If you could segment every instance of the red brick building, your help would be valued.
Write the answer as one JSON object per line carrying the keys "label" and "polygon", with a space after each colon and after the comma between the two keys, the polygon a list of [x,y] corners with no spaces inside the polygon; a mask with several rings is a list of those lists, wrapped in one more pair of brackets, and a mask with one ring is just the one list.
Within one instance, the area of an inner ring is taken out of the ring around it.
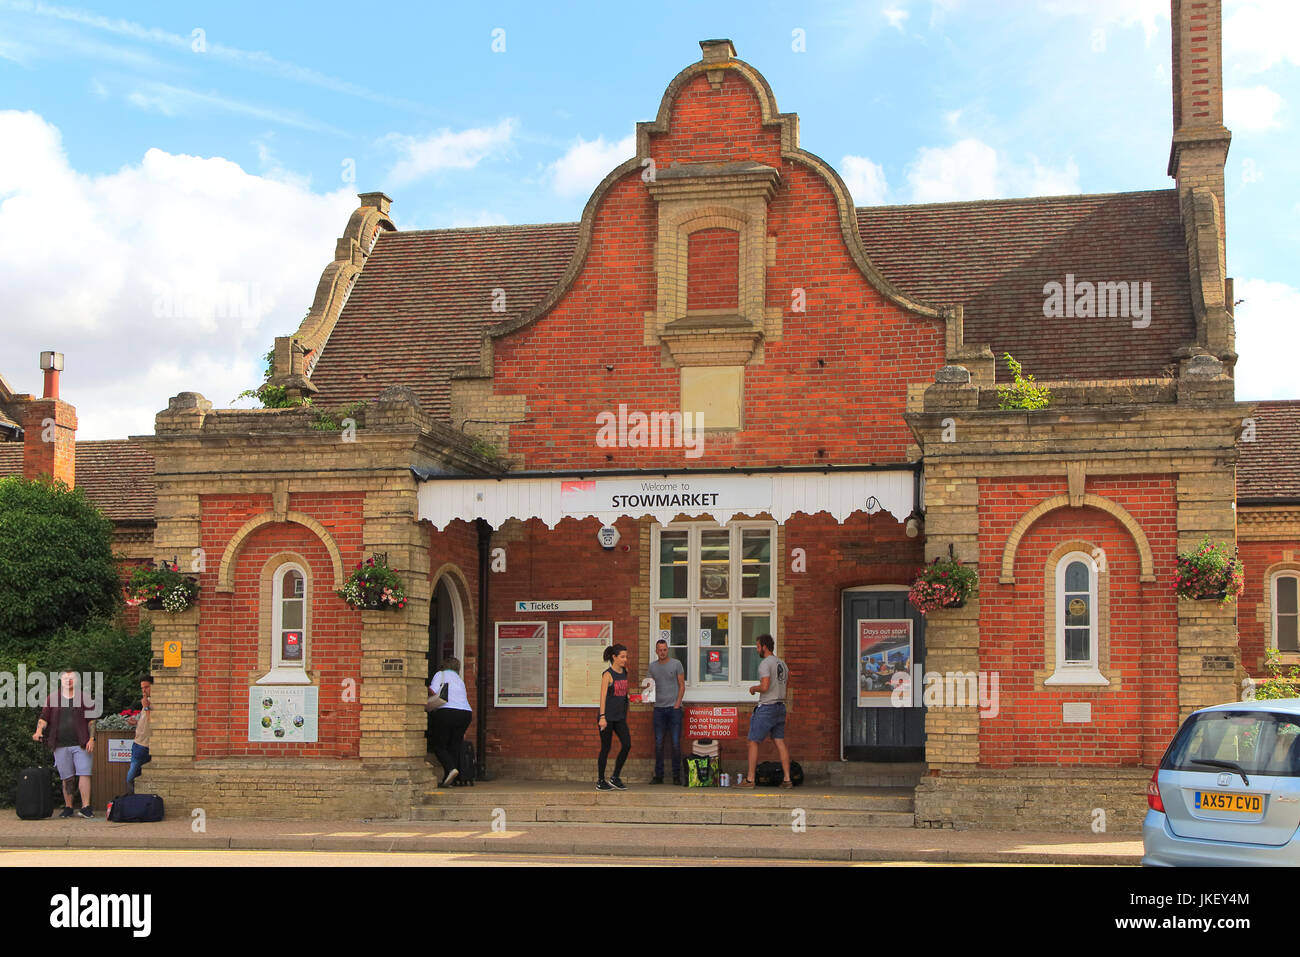
{"label": "red brick building", "polygon": [[[736,709],[739,740],[722,742],[723,764],[737,764],[753,702],[756,636],[770,631],[791,672],[788,743],[813,781],[915,786],[917,823],[1087,826],[1093,808],[1106,808],[1118,827],[1141,820],[1145,782],[1184,714],[1238,696],[1269,642],[1294,649],[1299,493],[1293,405],[1235,403],[1232,289],[1225,262],[1219,3],[1173,1],[1174,132],[1167,191],[858,209],[834,169],[799,147],[797,116],[780,112],[766,80],[720,39],[669,83],[654,120],[637,125],[636,155],[603,179],[576,224],[400,232],[383,193],[363,193],[300,330],[277,340],[271,383],[312,408],[221,411],[193,392],[175,397],[144,444],[157,462],[157,552],[202,558],[198,607],[157,621],[158,647],[179,642],[183,660],[159,678],[153,773],[164,794],[234,813],[402,810],[426,786],[424,682],[446,656],[464,660],[481,760],[493,775],[594,778],[593,641],[624,643],[639,680],[661,635],[687,668],[689,707]],[[1237,624],[1234,607],[1173,596],[1175,556],[1203,538],[1240,543],[1250,576]],[[978,570],[979,595],[922,617],[906,598],[918,567],[948,555]],[[357,563],[379,553],[403,579],[410,599],[403,609],[352,611],[334,593]],[[1047,409],[999,409],[1009,352],[1054,393]],[[649,706],[633,706],[634,762],[652,753]],[[894,671],[914,676],[903,693],[880,685]]]}

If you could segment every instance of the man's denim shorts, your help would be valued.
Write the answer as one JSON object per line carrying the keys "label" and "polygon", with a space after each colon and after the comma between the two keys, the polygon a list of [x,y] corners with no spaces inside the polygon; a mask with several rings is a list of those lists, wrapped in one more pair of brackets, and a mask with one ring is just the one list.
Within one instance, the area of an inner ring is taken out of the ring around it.
{"label": "man's denim shorts", "polygon": [[783,701],[758,706],[752,714],[749,725],[748,740],[756,742],[764,740],[769,734],[774,739],[784,739],[786,710]]}
{"label": "man's denim shorts", "polygon": [[92,769],[92,757],[88,752],[77,746],[56,748],[54,752],[54,762],[62,781],[74,776],[90,776]]}

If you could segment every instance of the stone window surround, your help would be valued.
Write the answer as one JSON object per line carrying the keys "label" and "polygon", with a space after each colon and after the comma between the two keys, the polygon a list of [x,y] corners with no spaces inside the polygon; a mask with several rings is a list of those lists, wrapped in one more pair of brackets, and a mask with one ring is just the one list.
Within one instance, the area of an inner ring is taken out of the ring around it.
{"label": "stone window surround", "polygon": [[[267,560],[259,574],[258,668],[250,677],[256,685],[291,684],[295,685],[316,684],[311,675],[312,636],[311,615],[314,587],[310,563],[299,552],[285,551],[276,554]],[[301,571],[304,579],[303,661],[300,665],[278,663],[278,583],[284,572],[291,568]]]}
{"label": "stone window surround", "polygon": [[[1043,643],[1045,668],[1034,672],[1034,691],[1077,689],[1081,691],[1120,690],[1121,684],[1118,673],[1111,669],[1110,654],[1110,570],[1108,564],[1099,565],[1091,558],[1098,550],[1097,544],[1078,540],[1059,543],[1049,555],[1044,566],[1044,622]],[[1080,669],[1078,677],[1060,678],[1066,667],[1061,663],[1063,654],[1063,629],[1058,627],[1058,570],[1067,558],[1078,553],[1093,566],[1093,593],[1095,597],[1095,628],[1094,669]]]}
{"label": "stone window surround", "polygon": [[[1274,604],[1275,581],[1279,577],[1290,574],[1300,577],[1300,561],[1285,559],[1266,568],[1262,577],[1263,584],[1262,599],[1256,609],[1256,620],[1262,623],[1265,629],[1265,648],[1277,649],[1277,643]],[[1287,665],[1300,665],[1300,652],[1283,652],[1280,659],[1281,663]]]}

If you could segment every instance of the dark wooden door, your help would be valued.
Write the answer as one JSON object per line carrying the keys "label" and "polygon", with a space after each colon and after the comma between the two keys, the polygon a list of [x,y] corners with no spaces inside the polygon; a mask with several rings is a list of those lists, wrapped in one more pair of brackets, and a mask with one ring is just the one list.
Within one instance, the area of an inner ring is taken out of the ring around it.
{"label": "dark wooden door", "polygon": [[[925,752],[924,707],[859,707],[860,656],[857,622],[863,619],[905,619],[912,622],[912,658],[914,666],[923,664],[925,652],[924,619],[907,600],[907,591],[886,591],[844,592],[842,600],[842,707],[841,724],[845,758],[854,761],[907,762],[923,761]],[[905,652],[893,648],[892,653],[897,657]]]}

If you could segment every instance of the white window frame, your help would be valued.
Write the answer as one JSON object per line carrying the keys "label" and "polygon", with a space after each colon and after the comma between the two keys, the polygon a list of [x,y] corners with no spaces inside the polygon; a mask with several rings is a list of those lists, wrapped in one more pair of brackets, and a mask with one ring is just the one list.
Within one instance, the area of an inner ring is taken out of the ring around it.
{"label": "white window frame", "polygon": [[1300,572],[1290,569],[1284,569],[1276,572],[1271,576],[1269,586],[1270,590],[1271,616],[1269,640],[1272,648],[1284,655],[1297,655],[1297,651],[1282,651],[1279,646],[1278,637],[1278,619],[1279,615],[1278,590],[1278,584],[1281,579],[1288,578],[1296,580],[1297,596],[1300,600]]}
{"label": "white window frame", "polygon": [[[753,521],[736,521],[723,525],[709,521],[672,523],[666,526],[655,524],[651,543],[650,624],[647,663],[656,659],[654,649],[659,637],[658,625],[660,613],[687,614],[687,649],[685,702],[732,702],[757,700],[746,691],[758,678],[742,679],[742,616],[746,614],[764,614],[768,616],[770,633],[775,635],[777,626],[779,527],[775,522]],[[726,612],[733,623],[728,629],[728,657],[730,665],[730,679],[726,683],[698,681],[700,616]],[[701,532],[721,530],[729,531],[729,597],[725,599],[702,599],[698,597]],[[769,598],[741,598],[743,532],[758,529],[770,534]],[[688,531],[687,597],[661,599],[659,592],[661,585],[661,534],[673,531]]]}
{"label": "white window frame", "polygon": [[[272,596],[270,644],[271,670],[255,684],[310,684],[306,666],[307,662],[310,630],[311,580],[307,569],[297,562],[288,561],[277,566],[272,574]],[[303,657],[301,662],[288,662],[283,659],[281,653],[281,639],[283,612],[283,587],[286,574],[291,571],[297,571],[303,578],[303,618],[302,633]]]}
{"label": "white window frame", "polygon": [[[1055,571],[1055,588],[1052,599],[1055,603],[1056,639],[1056,656],[1054,673],[1043,682],[1045,686],[1066,685],[1109,685],[1109,681],[1100,671],[1099,663],[1101,630],[1100,625],[1101,611],[1098,600],[1100,574],[1097,562],[1087,552],[1073,551],[1058,559]],[[1082,561],[1089,570],[1089,587],[1088,596],[1090,616],[1089,657],[1088,661],[1066,662],[1066,604],[1065,579],[1067,568],[1076,561]]]}

